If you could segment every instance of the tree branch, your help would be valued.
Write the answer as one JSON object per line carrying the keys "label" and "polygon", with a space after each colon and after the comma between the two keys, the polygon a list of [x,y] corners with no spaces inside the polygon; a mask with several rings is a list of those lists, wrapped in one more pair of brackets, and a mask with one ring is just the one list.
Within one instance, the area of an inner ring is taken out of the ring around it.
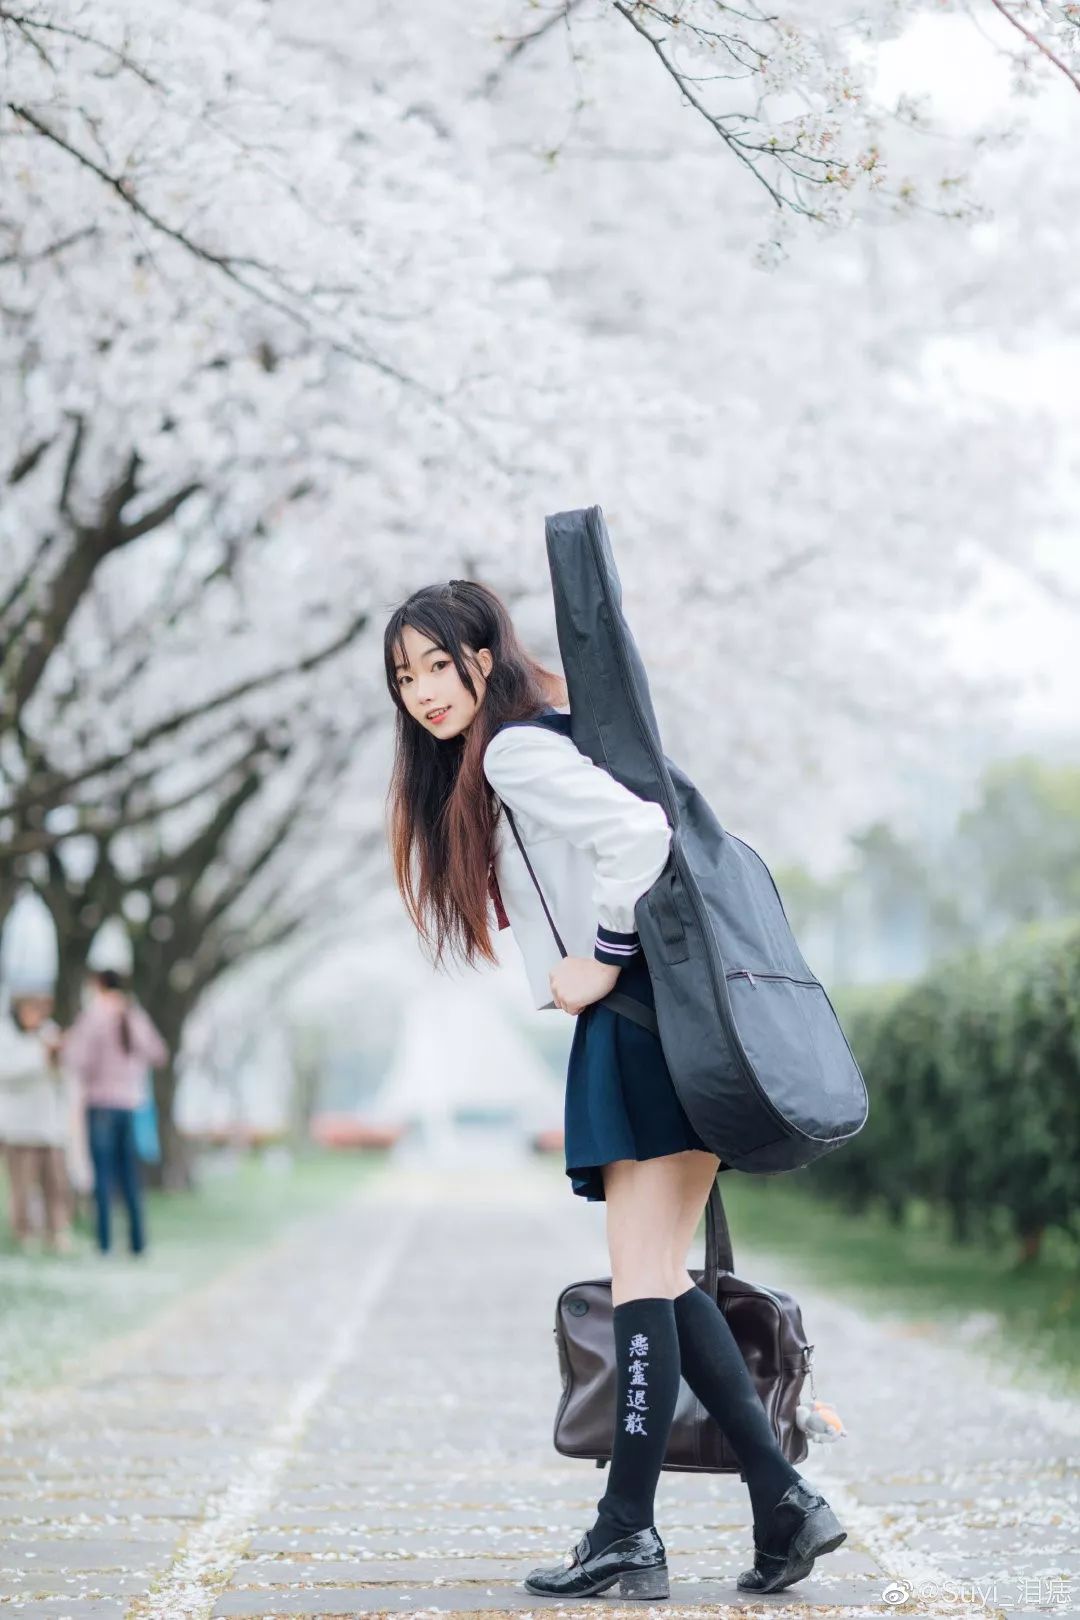
{"label": "tree branch", "polygon": [[163,499],[132,523],[120,525],[116,547],[127,544],[165,524],[193,494],[201,492],[204,486],[196,479],[181,486]]}
{"label": "tree branch", "polygon": [[[319,774],[323,777],[322,786],[333,785],[342,775],[348,763],[349,754],[344,750],[335,758],[324,758],[316,775],[307,772],[289,803],[268,830],[253,854],[222,889],[203,912],[203,931],[210,931],[250,889],[254,880],[267,866],[278,851],[285,845],[294,829],[303,822]],[[280,885],[278,891],[264,897],[260,910],[271,910],[282,892]],[[361,735],[374,724],[370,721],[358,728],[357,735]]]}
{"label": "tree branch", "polygon": [[514,40],[499,64],[490,70],[470,94],[469,99],[485,96],[490,96],[508,69],[529,46],[545,36],[555,27],[567,23],[572,13],[582,4],[584,0],[563,0],[540,25]]}
{"label": "tree branch", "polygon": [[71,491],[85,436],[85,420],[81,413],[73,414],[74,430],[65,463],[58,500],[58,508],[65,517],[71,520],[70,499]]}
{"label": "tree branch", "polygon": [[1012,12],[1004,0],[989,0],[1004,19],[1015,29],[1063,75],[1073,86],[1076,90],[1080,92],[1080,76],[1075,72],[1038,36],[1024,25]]}
{"label": "tree branch", "polygon": [[143,68],[125,53],[104,41],[81,30],[11,10],[8,6],[0,4],[0,23],[6,22],[16,27],[32,44],[37,44],[33,37],[35,31],[51,33],[89,45],[110,57],[118,65],[130,72],[150,88],[160,89],[158,82]]}
{"label": "tree branch", "polygon": [[127,178],[112,173],[88,153],[73,144],[24,104],[8,101],[3,104],[16,117],[91,173],[121,200],[135,216],[201,262],[214,269],[246,294],[264,303],[310,334],[319,336],[333,349],[352,358],[421,395],[442,409],[447,409],[444,398],[377,355],[369,346],[317,333],[314,323],[298,305],[252,280],[241,272],[248,270],[259,272],[272,280],[276,273],[272,267],[250,257],[214,252],[140,202]]}
{"label": "tree branch", "polygon": [[367,627],[369,615],[366,611],[357,616],[338,637],[324,647],[291,664],[282,666],[237,683],[214,696],[179,711],[147,728],[132,739],[124,750],[105,755],[62,778],[57,778],[39,789],[20,795],[9,807],[15,814],[33,805],[60,803],[75,787],[115,769],[156,743],[180,731],[193,722],[237,702],[242,698],[290,678],[309,673],[347,647]]}
{"label": "tree branch", "polygon": [[74,244],[98,234],[98,226],[88,226],[79,229],[41,249],[31,252],[13,252],[0,256],[0,268],[12,264],[28,265],[41,262],[49,258],[55,257]]}
{"label": "tree branch", "polygon": [[[29,587],[34,577],[43,563],[54,543],[56,536],[50,533],[41,538],[36,549],[21,574],[17,576],[6,596],[0,604],[0,626],[4,622],[21,597]],[[17,635],[26,618],[25,613],[20,623],[12,630],[11,635]],[[0,647],[0,662],[3,658],[7,647]]]}
{"label": "tree branch", "polygon": [[[152,823],[162,823],[171,813],[195,803],[243,769],[262,749],[262,743],[254,743],[238,758],[232,759],[213,773],[171,799],[150,803],[133,812],[123,809],[108,816],[99,805],[78,806],[78,820],[71,828],[50,834],[43,829],[19,832],[5,844],[5,855],[14,857],[56,848],[68,840],[87,836],[102,839]],[[163,860],[158,867],[140,873],[139,883],[154,882],[157,877],[171,874],[171,863]],[[160,773],[155,770],[146,776],[151,779]]]}
{"label": "tree branch", "polygon": [[178,508],[200,487],[196,482],[184,485],[130,524],[123,523],[123,509],[136,493],[140,458],[133,450],[119,478],[104,499],[98,522],[92,526],[78,524],[71,510],[71,489],[84,438],[84,420],[79,416],[76,424],[64,471],[59,500],[61,509],[75,529],[69,552],[50,584],[47,609],[41,614],[35,637],[27,636],[33,610],[24,615],[12,641],[4,649],[5,659],[19,649],[22,654],[8,679],[7,724],[11,724],[25,708],[40,683],[49,660],[58,647],[103,558],[138,539],[173,516]]}
{"label": "tree branch", "polygon": [[[741,123],[756,121],[746,114],[718,115],[710,112],[691,87],[692,81],[676,67],[664,50],[664,43],[647,29],[636,14],[640,8],[663,17],[653,6],[641,6],[640,1],[612,0],[613,6],[648,43],[689,104],[705,119],[733,154],[764,188],[778,208],[785,207],[812,218],[816,217],[815,210],[800,198],[797,183],[802,179],[823,183],[832,165],[831,160],[817,157],[799,148],[797,141],[783,146],[770,142],[748,140],[726,125],[733,119]],[[770,160],[788,172],[796,184],[796,194],[788,197],[772,183],[759,167],[756,158]],[[793,162],[797,159],[800,165],[812,165],[820,174],[802,174]]]}
{"label": "tree branch", "polygon": [[10,487],[16,485],[32,472],[54,441],[54,434],[39,441],[15,461],[8,475],[7,481]]}

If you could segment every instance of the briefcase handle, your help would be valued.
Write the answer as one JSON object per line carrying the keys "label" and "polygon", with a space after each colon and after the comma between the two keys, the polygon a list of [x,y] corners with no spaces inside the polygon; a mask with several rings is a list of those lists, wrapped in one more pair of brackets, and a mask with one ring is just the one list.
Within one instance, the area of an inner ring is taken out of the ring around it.
{"label": "briefcase handle", "polygon": [[729,1227],[717,1177],[714,1181],[706,1206],[706,1233],[705,1266],[700,1284],[713,1300],[718,1299],[718,1275],[720,1271],[734,1272],[733,1250]]}

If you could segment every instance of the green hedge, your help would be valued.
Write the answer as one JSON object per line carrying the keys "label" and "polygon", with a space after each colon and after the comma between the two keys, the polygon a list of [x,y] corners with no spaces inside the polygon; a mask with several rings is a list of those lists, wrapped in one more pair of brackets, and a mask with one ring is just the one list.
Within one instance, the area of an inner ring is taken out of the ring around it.
{"label": "green hedge", "polygon": [[856,1210],[882,1204],[899,1221],[913,1197],[947,1213],[953,1236],[991,1241],[1011,1232],[1028,1256],[1036,1254],[1043,1231],[1053,1227],[1080,1238],[1080,923],[1074,921],[1033,927],[992,949],[968,952],[941,963],[915,984],[843,991],[834,996],[836,1007],[867,1083],[870,1115],[857,1137],[807,1169],[808,1182]]}

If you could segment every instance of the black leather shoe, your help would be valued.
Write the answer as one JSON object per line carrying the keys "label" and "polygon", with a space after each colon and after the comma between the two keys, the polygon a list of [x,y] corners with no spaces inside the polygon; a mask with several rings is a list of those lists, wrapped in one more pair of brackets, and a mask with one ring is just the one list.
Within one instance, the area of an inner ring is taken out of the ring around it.
{"label": "black leather shoe", "polygon": [[791,1484],[772,1509],[764,1529],[754,1536],[754,1566],[738,1576],[736,1584],[741,1589],[770,1593],[791,1584],[809,1574],[816,1557],[833,1550],[846,1538],[846,1533],[823,1496],[801,1478]]}
{"label": "black leather shoe", "polygon": [[620,1597],[626,1599],[656,1600],[670,1597],[665,1547],[654,1525],[625,1535],[593,1555],[587,1531],[559,1565],[535,1568],[524,1578],[524,1588],[530,1592],[562,1596],[587,1597],[606,1590],[618,1580]]}

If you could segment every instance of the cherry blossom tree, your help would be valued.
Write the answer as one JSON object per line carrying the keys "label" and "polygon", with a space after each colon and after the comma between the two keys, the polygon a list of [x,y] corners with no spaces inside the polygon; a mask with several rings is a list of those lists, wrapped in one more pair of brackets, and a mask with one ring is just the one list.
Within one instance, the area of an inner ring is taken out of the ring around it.
{"label": "cherry blossom tree", "polygon": [[[381,684],[381,626],[390,607],[421,582],[466,573],[500,588],[546,657],[555,655],[541,515],[600,500],[613,531],[628,613],[650,668],[667,747],[741,829],[796,845],[805,805],[957,744],[973,714],[992,713],[997,691],[955,679],[941,650],[943,625],[990,555],[1030,567],[1028,537],[1059,519],[1054,412],[942,383],[939,355],[959,336],[984,347],[1016,329],[1045,342],[1077,297],[1066,230],[1078,202],[1068,154],[1030,132],[1011,101],[984,128],[952,133],[915,92],[887,101],[875,83],[876,51],[930,9],[912,0],[828,18],[801,0],[781,7],[489,1],[462,18],[437,7],[188,6],[182,35],[163,0],[0,1],[0,152],[9,181],[0,210],[0,791],[0,917],[23,882],[40,889],[57,923],[67,995],[102,918],[121,914],[134,938],[137,985],[175,1037],[225,974],[325,916],[327,894],[368,905],[373,885],[340,884],[379,835],[381,757],[391,711]],[[973,39],[990,16],[1024,91],[1070,86],[1072,11],[985,3],[971,17]],[[158,1095],[167,1119],[175,1075]]]}

